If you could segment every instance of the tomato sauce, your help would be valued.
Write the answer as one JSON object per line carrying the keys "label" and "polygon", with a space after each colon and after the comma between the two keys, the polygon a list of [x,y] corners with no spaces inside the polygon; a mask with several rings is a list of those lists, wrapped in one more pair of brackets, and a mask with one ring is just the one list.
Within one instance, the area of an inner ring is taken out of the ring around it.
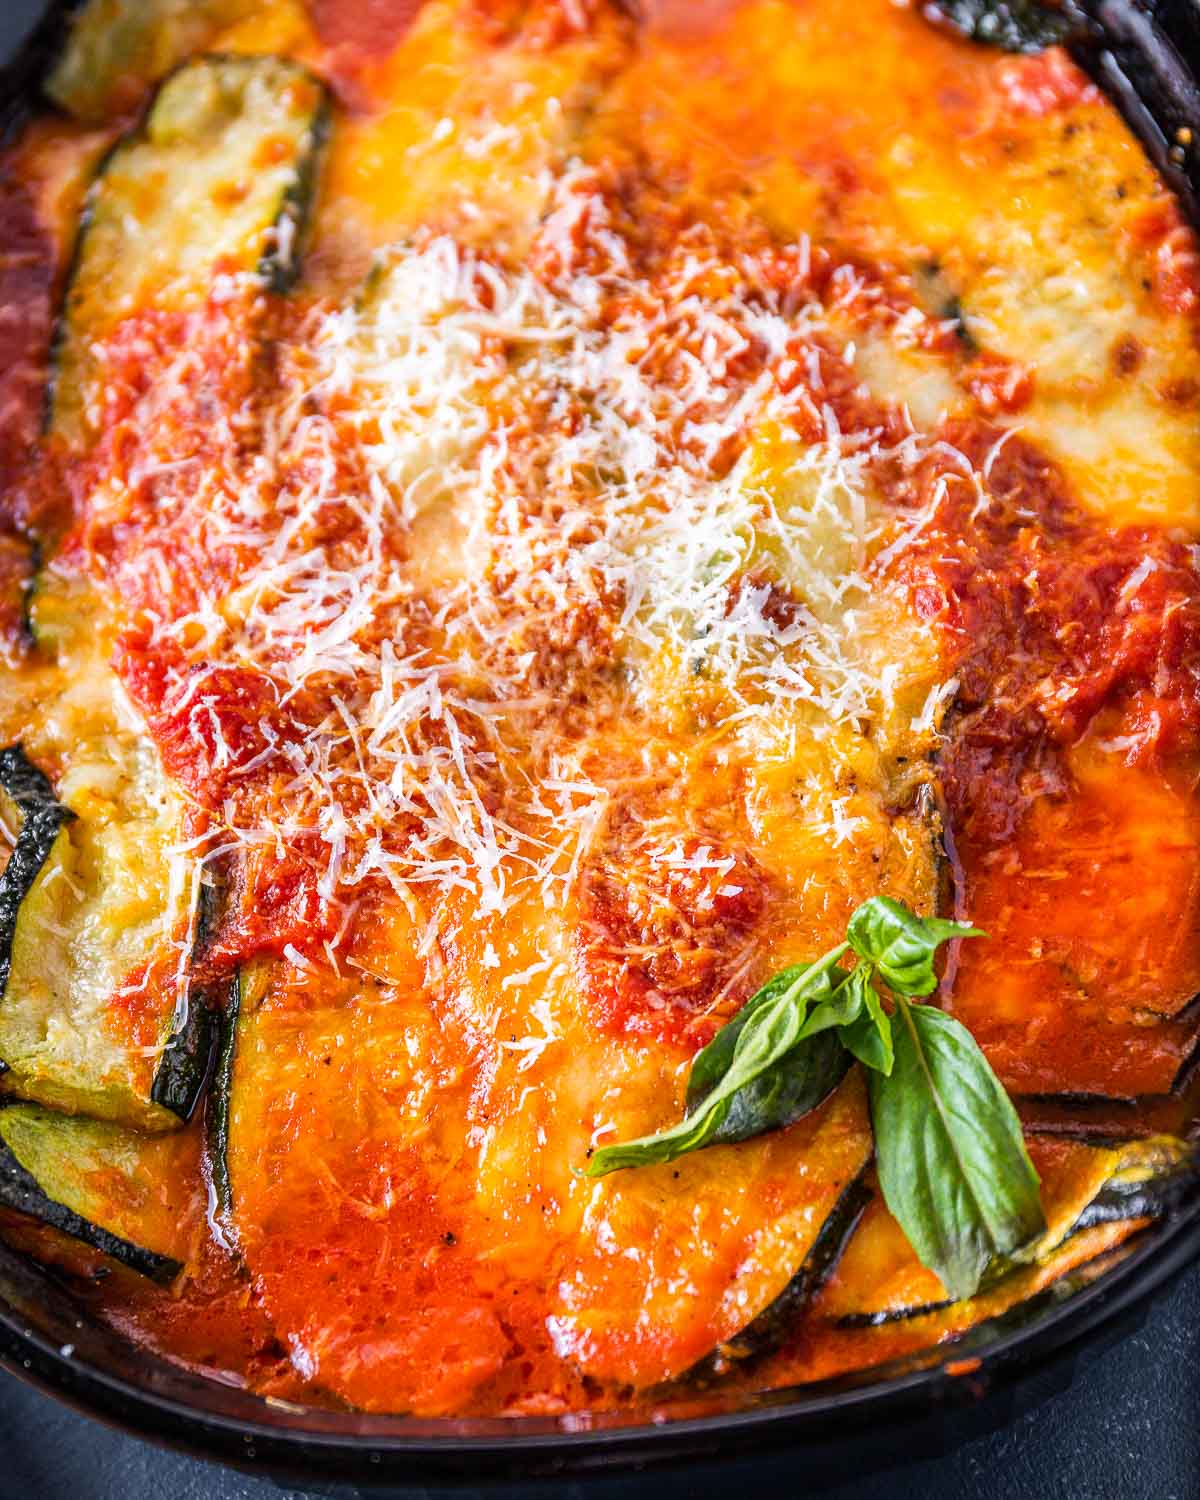
{"label": "tomato sauce", "polygon": [[[40,221],[34,197],[11,166],[0,166],[0,491],[10,494],[26,483],[33,446],[39,430],[45,399],[46,364],[50,338],[55,267],[51,242]],[[24,616],[25,597],[33,572],[32,543],[24,531],[20,511],[6,506],[0,527],[0,652],[18,657],[27,644]]]}
{"label": "tomato sauce", "polygon": [[749,992],[748,939],[761,922],[770,881],[752,855],[692,836],[675,850],[625,851],[617,834],[605,861],[585,871],[582,881],[578,964],[599,1025],[618,1034],[646,1034],[695,1048],[709,1040],[729,1013],[737,1009]]}
{"label": "tomato sauce", "polygon": [[309,0],[308,7],[316,33],[325,46],[332,49],[348,49],[367,58],[384,55],[392,49],[412,24],[420,10],[423,0],[372,0],[350,7],[333,0]]}
{"label": "tomato sauce", "polygon": [[1062,47],[1052,47],[1037,55],[1008,59],[998,68],[999,85],[1010,107],[1016,112],[1042,118],[1080,103],[1093,103],[1100,99],[1099,91]]}
{"label": "tomato sauce", "polygon": [[8,491],[22,480],[40,425],[45,399],[45,385],[52,318],[52,294],[56,278],[52,243],[39,218],[36,200],[10,164],[0,169],[0,413],[0,483]]}
{"label": "tomato sauce", "polygon": [[[950,1004],[974,1031],[1009,1087],[1021,1092],[1137,1095],[1169,1090],[1190,1045],[1193,1026],[1152,1027],[1152,1016],[1175,1016],[1200,986],[1196,936],[1200,922],[1200,832],[1192,802],[1200,705],[1195,665],[1200,638],[1200,583],[1189,547],[1155,532],[1106,530],[1074,508],[1058,472],[1029,444],[980,424],[947,430],[947,441],[989,474],[986,504],[970,484],[951,478],[934,518],[902,565],[918,611],[956,641],[957,693],[939,769],[962,878],[959,907],[1003,942],[964,949]],[[1138,942],[1116,914],[1125,898],[1138,906]],[[929,503],[933,473],[917,481],[917,503]]]}

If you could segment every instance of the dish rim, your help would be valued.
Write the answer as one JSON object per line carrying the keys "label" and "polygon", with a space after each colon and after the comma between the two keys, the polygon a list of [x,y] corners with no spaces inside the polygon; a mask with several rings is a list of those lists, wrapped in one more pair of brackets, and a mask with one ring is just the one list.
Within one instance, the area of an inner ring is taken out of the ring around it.
{"label": "dish rim", "polygon": [[986,1346],[970,1347],[960,1340],[901,1362],[887,1379],[869,1369],[827,1381],[752,1395],[730,1394],[727,1409],[659,1419],[619,1414],[594,1418],[424,1418],[293,1407],[176,1366],[97,1325],[74,1320],[82,1335],[97,1335],[101,1346],[120,1347],[148,1373],[145,1383],[96,1365],[13,1309],[7,1279],[15,1270],[53,1306],[80,1311],[36,1264],[0,1245],[0,1367],[85,1414],[162,1445],[252,1471],[366,1481],[530,1478],[667,1464],[701,1456],[731,1456],[753,1445],[755,1453],[803,1442],[808,1453],[844,1453],[848,1439],[870,1437],[860,1455],[866,1464],[900,1438],[907,1453],[913,1446],[913,1418],[933,1418],[940,1432],[952,1437],[958,1416],[1051,1369],[1124,1316],[1129,1316],[1200,1255],[1200,1196],[1141,1235],[1124,1259],[1085,1287],[1059,1300],[1053,1287],[1033,1300],[1032,1320],[991,1336]]}

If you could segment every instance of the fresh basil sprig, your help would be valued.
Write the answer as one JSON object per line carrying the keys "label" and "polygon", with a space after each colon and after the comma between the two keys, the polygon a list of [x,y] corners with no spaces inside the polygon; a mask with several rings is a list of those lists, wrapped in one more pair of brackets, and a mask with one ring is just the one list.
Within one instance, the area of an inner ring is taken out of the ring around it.
{"label": "fresh basil sprig", "polygon": [[[818,969],[817,975],[799,986],[790,1004],[796,1007],[819,1005],[802,1025],[798,1044],[732,1095],[721,1109],[721,1119],[714,1126],[708,1144],[733,1143],[790,1123],[815,1108],[844,1076],[849,1065],[835,1039],[826,1035],[818,1042],[813,1024],[829,1007],[824,1003],[834,994],[828,969]],[[685,1109],[691,1116],[729,1073],[739,1039],[752,1018],[814,968],[813,964],[787,968],[767,983],[694,1059],[687,1086]]]}
{"label": "fresh basil sprig", "polygon": [[[664,1132],[595,1150],[586,1169],[591,1176],[670,1160],[710,1145],[735,1143],[788,1125],[816,1107],[838,1085],[855,1057],[869,1069],[871,1108],[880,1181],[886,1201],[922,1262],[937,1273],[953,1297],[971,1295],[992,1261],[1017,1249],[1044,1229],[1036,1177],[1013,1106],[969,1032],[941,1010],[912,1002],[936,988],[935,955],[945,940],[984,935],[966,924],[919,916],[891,898],[877,897],[863,903],[850,918],[846,940],[812,963],[787,968],[767,982],[694,1059],[687,1086],[685,1118]],[[891,1016],[884,1008],[879,982],[896,1005]],[[849,950],[858,961],[849,971],[838,962]]]}

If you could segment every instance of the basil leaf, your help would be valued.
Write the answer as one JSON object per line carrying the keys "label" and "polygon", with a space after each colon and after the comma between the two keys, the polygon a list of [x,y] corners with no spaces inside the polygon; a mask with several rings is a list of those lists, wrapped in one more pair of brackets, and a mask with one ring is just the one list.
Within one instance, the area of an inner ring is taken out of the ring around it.
{"label": "basil leaf", "polygon": [[[815,969],[815,965],[790,965],[764,984],[694,1059],[687,1086],[685,1106],[689,1115],[722,1079],[730,1066],[743,1029],[754,1013],[783,994],[806,969]],[[824,967],[806,986],[804,995],[809,1007],[809,1014],[800,1031],[798,1040],[852,1021],[861,1010],[862,1000],[858,993],[848,991],[839,971]],[[838,983],[830,979],[833,974],[838,974]]]}
{"label": "basil leaf", "polygon": [[860,963],[856,969],[843,975],[826,996],[819,998],[812,1007],[800,1033],[801,1039],[808,1039],[826,1031],[853,1023],[863,1011],[865,992],[871,989],[870,980],[871,968],[869,964]]}
{"label": "basil leaf", "polygon": [[839,1028],[840,1039],[845,1047],[867,1067],[887,1075],[892,1072],[894,1057],[891,1020],[883,1008],[880,996],[870,981],[871,970],[869,964],[861,963],[847,979],[847,985],[857,980],[861,987],[861,1008],[858,1014]]}
{"label": "basil leaf", "polygon": [[[696,1054],[689,1074],[685,1103],[686,1112],[690,1115],[726,1074],[732,1062],[737,1043],[746,1024],[756,1012],[769,1003],[780,998],[803,975],[812,968],[813,964],[800,964],[787,967],[767,981],[720,1030],[709,1044]],[[828,974],[825,970],[810,982],[815,994],[832,992]]]}
{"label": "basil leaf", "polygon": [[800,1041],[778,1061],[736,1092],[729,1101],[728,1111],[704,1144],[731,1144],[787,1126],[815,1109],[842,1080],[850,1066],[852,1059],[833,1030],[822,1030],[817,1034]]}
{"label": "basil leaf", "polygon": [[952,1299],[974,1295],[992,1259],[1012,1252],[1045,1230],[1037,1175],[1027,1154],[1018,1117],[1005,1091],[969,1032],[953,1018],[930,1006],[910,1005],[901,997],[894,1020],[895,1061],[891,1074],[869,1073],[871,1107],[880,1182],[886,1202],[922,1263],[938,1275]]}
{"label": "basil leaf", "polygon": [[[845,1076],[852,1060],[832,1030],[853,1020],[863,1007],[860,985],[850,985],[851,974],[835,985],[830,977],[842,971],[826,969],[804,988],[809,1009],[794,1046],[733,1096],[726,1115],[705,1144],[732,1143],[789,1125],[818,1106]],[[763,1005],[778,997],[805,969],[793,965],[762,987],[695,1061],[689,1081],[687,1100],[689,1111],[704,1097],[695,1090],[711,1078],[723,1055],[731,1062],[743,1027]]]}
{"label": "basil leaf", "polygon": [[[669,1161],[708,1144],[744,1138],[799,1117],[795,1112],[782,1119],[780,1112],[796,1110],[830,1072],[831,1053],[795,1060],[799,1070],[796,1089],[782,1079],[768,1079],[760,1096],[733,1110],[735,1095],[770,1071],[799,1042],[810,1002],[830,992],[829,974],[848,945],[840,944],[812,965],[800,970],[787,984],[764,986],[771,991],[764,999],[761,989],[696,1060],[706,1057],[701,1077],[715,1077],[714,1085],[678,1124],[657,1134],[595,1150],[585,1170],[593,1178],[619,1169]],[[715,1044],[734,1026],[733,1045],[727,1064],[728,1039],[714,1052]],[[730,1136],[721,1133],[731,1112]]]}
{"label": "basil leaf", "polygon": [[937,918],[921,918],[890,897],[874,897],[861,905],[851,917],[847,932],[850,945],[861,958],[872,963],[892,991],[899,995],[916,996],[929,994],[936,988],[937,978],[933,966],[934,955],[942,942],[955,938],[984,935],[980,930],[964,924]]}

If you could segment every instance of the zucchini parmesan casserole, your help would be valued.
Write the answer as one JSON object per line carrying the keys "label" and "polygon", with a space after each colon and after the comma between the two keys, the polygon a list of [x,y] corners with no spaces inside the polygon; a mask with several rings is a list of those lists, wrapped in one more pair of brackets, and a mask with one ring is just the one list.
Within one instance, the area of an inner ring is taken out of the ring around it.
{"label": "zucchini parmesan casserole", "polygon": [[430,1416],[631,1414],[970,1351],[990,1326],[1094,1280],[1193,1188],[1191,1058],[1200,1015],[1200,254],[1181,210],[1116,112],[1076,63],[1067,10],[985,0],[371,0],[90,0],[65,20],[35,109],[10,130],[0,169],[0,1232],[110,1326],[168,1358],[288,1402]]}

